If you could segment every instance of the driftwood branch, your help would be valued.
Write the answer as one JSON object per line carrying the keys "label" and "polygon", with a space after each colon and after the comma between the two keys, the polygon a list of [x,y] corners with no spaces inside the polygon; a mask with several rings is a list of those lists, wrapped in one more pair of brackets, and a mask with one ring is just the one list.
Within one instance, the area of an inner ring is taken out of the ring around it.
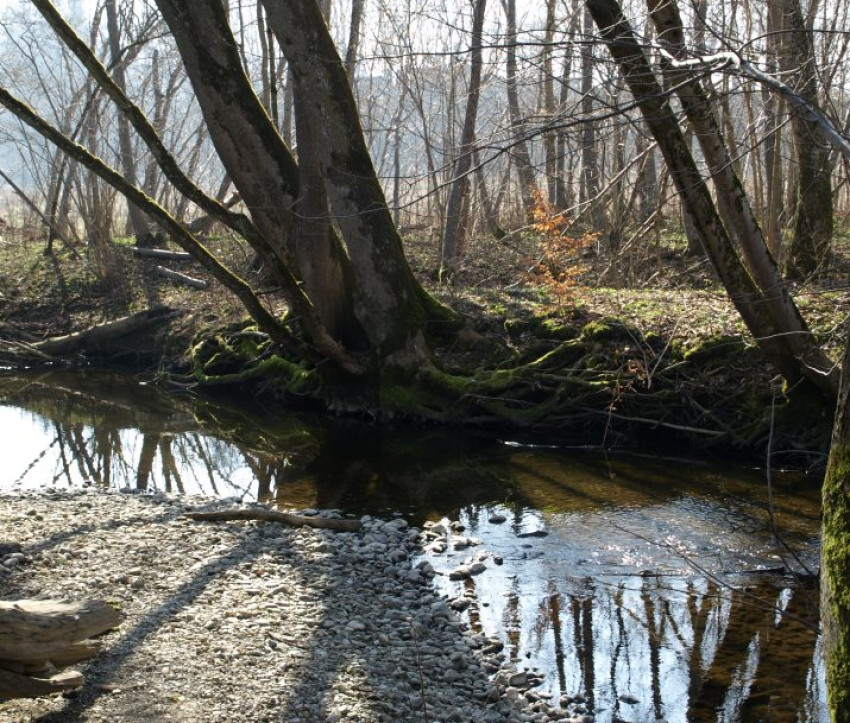
{"label": "driftwood branch", "polygon": [[173,251],[162,249],[146,248],[135,246],[132,249],[133,254],[137,256],[154,258],[163,260],[182,261],[188,261],[193,259],[190,253]]}
{"label": "driftwood branch", "polygon": [[359,520],[329,518],[297,515],[264,508],[239,508],[234,509],[206,512],[186,512],[185,516],[198,521],[229,521],[250,520],[268,522],[278,522],[290,526],[299,527],[303,526],[338,531],[358,531],[362,528]]}
{"label": "driftwood branch", "polygon": [[208,283],[207,281],[195,278],[189,276],[166,268],[161,266],[156,266],[155,270],[157,274],[177,283],[183,284],[195,288],[204,289],[208,287]]}
{"label": "driftwood branch", "polygon": [[121,613],[103,601],[61,602],[53,600],[24,599],[15,601],[0,601],[0,698],[35,697],[76,687],[83,683],[83,676],[77,671],[67,671],[48,677],[37,677],[40,672],[47,671],[94,656],[100,649],[99,643],[87,639],[116,627],[122,619]]}

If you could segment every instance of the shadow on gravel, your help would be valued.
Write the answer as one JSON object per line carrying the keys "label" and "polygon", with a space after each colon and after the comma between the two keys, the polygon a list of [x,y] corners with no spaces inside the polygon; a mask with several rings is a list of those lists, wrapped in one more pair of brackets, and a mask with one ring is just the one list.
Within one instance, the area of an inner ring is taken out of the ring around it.
{"label": "shadow on gravel", "polygon": [[[251,536],[196,570],[193,577],[131,628],[120,633],[87,669],[85,685],[66,700],[64,708],[34,719],[40,723],[75,723],[89,719],[90,712],[104,693],[120,681],[122,669],[142,643],[194,603],[216,578],[267,553],[288,567],[289,579],[296,579],[302,608],[290,601],[280,607],[280,621],[270,631],[285,639],[288,623],[307,622],[312,632],[310,638],[279,642],[285,657],[264,657],[262,665],[277,668],[276,676],[285,686],[260,701],[245,698],[245,707],[234,712],[240,720],[302,722],[337,720],[366,721],[488,721],[513,720],[510,704],[495,699],[487,676],[458,627],[457,618],[417,569],[411,569],[409,558],[396,552],[403,547],[402,532],[386,541],[385,556],[376,553],[369,534],[327,535],[286,531],[279,536]],[[117,721],[184,721],[169,699],[155,698],[140,688]],[[69,534],[57,535],[38,546],[42,549],[90,529],[82,526]],[[279,613],[269,602],[265,601],[270,616]],[[100,527],[120,527],[108,522]],[[218,672],[226,674],[226,662]],[[171,514],[156,519],[165,522]],[[159,675],[158,665],[151,674]]]}

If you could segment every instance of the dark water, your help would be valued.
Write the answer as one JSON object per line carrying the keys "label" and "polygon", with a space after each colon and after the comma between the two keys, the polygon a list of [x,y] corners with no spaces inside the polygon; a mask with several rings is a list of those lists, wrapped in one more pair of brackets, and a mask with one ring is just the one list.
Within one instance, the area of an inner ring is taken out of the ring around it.
{"label": "dark water", "polygon": [[[482,545],[429,557],[438,571],[447,571],[487,550],[505,560],[465,583],[436,578],[451,596],[474,590],[478,603],[463,614],[474,627],[501,637],[517,666],[544,670],[543,694],[581,696],[598,721],[825,721],[823,675],[817,649],[817,599],[806,571],[816,569],[819,504],[817,481],[774,471],[771,505],[764,473],[708,461],[580,453],[516,445],[446,429],[377,429],[364,424],[240,407],[236,404],[167,396],[130,378],[94,372],[0,377],[0,492],[89,486],[265,500],[293,508],[338,508],[354,514],[404,514],[413,523],[459,520]],[[520,537],[535,529],[549,533],[544,537]],[[797,578],[776,571],[784,567],[798,572]],[[775,524],[783,543],[771,531]]]}

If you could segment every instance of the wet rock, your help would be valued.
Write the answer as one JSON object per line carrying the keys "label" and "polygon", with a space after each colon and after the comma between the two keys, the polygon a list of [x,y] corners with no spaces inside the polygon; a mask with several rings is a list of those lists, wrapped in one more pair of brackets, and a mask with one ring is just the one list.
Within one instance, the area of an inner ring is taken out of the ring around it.
{"label": "wet rock", "polygon": [[465,537],[455,537],[452,541],[453,548],[458,551],[466,549],[470,547],[480,545],[480,540],[475,538]]}
{"label": "wet rock", "polygon": [[549,533],[545,530],[539,529],[537,530],[517,533],[516,538],[542,538],[547,537]]}
{"label": "wet rock", "polygon": [[488,522],[492,524],[501,524],[507,521],[507,517],[503,514],[499,513],[493,513],[488,517]]}
{"label": "wet rock", "polygon": [[508,685],[517,688],[524,688],[528,686],[528,678],[527,673],[523,672],[518,672],[511,675],[508,679]]}
{"label": "wet rock", "polygon": [[20,543],[7,541],[0,541],[0,558],[5,557],[14,553],[18,553],[22,552],[22,547]]}
{"label": "wet rock", "polygon": [[486,655],[494,655],[499,653],[504,650],[504,643],[499,640],[495,640],[486,646],[482,648],[482,653]]}
{"label": "wet rock", "polygon": [[450,580],[461,580],[471,578],[472,574],[470,566],[466,565],[462,565],[449,572],[448,576]]}

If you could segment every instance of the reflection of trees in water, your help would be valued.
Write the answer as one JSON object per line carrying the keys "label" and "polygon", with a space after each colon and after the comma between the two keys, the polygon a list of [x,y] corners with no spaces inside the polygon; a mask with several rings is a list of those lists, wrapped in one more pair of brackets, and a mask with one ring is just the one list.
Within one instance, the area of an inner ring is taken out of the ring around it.
{"label": "reflection of trees in water", "polygon": [[[519,589],[506,597],[502,619],[523,635],[507,635],[511,660],[521,660],[521,639],[536,654],[553,656],[558,686],[564,695],[584,695],[588,710],[598,709],[597,721],[617,719],[705,721],[818,720],[818,677],[813,670],[817,632],[810,615],[817,609],[808,589],[776,586],[769,579],[740,591],[714,581],[636,575],[603,583],[592,578],[570,579],[567,586],[550,581],[537,605],[528,609],[529,618],[524,620]],[[552,643],[544,650],[546,639]]]}

